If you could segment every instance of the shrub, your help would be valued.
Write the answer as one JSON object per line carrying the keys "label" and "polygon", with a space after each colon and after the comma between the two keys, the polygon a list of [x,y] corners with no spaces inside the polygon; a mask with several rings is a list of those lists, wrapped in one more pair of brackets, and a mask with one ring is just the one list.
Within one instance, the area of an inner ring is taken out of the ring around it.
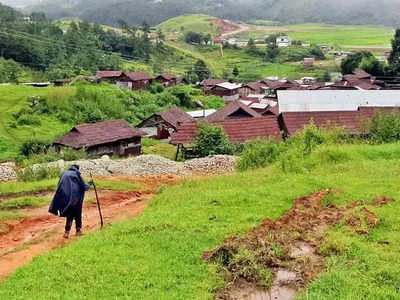
{"label": "shrub", "polygon": [[50,179],[59,177],[61,173],[60,169],[56,167],[55,167],[33,166],[29,167],[24,168],[26,169],[18,169],[16,170],[17,176],[18,181],[27,182],[38,181],[46,179]]}
{"label": "shrub", "polygon": [[270,164],[276,161],[281,152],[281,145],[275,141],[265,140],[258,139],[258,140],[249,141],[244,145],[244,149],[236,165],[237,169],[241,171],[258,168],[265,167]]}
{"label": "shrub", "polygon": [[31,139],[26,141],[21,145],[19,153],[27,157],[28,157],[34,154],[38,154],[43,153],[47,150],[49,146],[48,142],[41,140],[35,139]]}
{"label": "shrub", "polygon": [[77,150],[70,148],[64,148],[61,153],[61,157],[60,158],[66,161],[71,161],[83,159],[87,159],[88,157],[88,155],[85,149],[83,148],[79,150]]}
{"label": "shrub", "polygon": [[205,123],[203,123],[198,126],[197,135],[194,144],[194,151],[196,155],[202,157],[210,155],[225,154],[234,154],[235,147],[229,142],[228,136],[224,132],[222,127]]}
{"label": "shrub", "polygon": [[388,114],[378,113],[371,119],[367,126],[369,130],[370,136],[373,142],[380,143],[387,143],[400,141],[400,112],[395,112]]}
{"label": "shrub", "polygon": [[22,126],[25,125],[34,125],[39,126],[41,123],[40,119],[37,115],[29,114],[23,114],[19,116],[17,120],[17,124]]}

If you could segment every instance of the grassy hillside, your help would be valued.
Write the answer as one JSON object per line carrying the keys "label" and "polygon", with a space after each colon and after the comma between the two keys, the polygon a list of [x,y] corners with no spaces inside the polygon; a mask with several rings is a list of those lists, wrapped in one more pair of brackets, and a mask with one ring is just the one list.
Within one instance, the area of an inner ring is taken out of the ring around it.
{"label": "grassy hillside", "polygon": [[161,23],[157,27],[162,29],[165,32],[170,33],[179,32],[180,34],[185,33],[189,31],[208,33],[215,35],[217,32],[218,26],[210,22],[210,18],[211,19],[215,18],[207,15],[197,14],[192,14],[188,15],[184,15],[170,19]]}
{"label": "grassy hillside", "polygon": [[45,96],[50,94],[54,94],[73,93],[74,89],[69,87],[65,88],[39,88],[9,85],[11,86],[0,86],[0,161],[3,161],[17,155],[19,147],[23,142],[31,138],[45,139],[50,141],[70,129],[71,125],[72,124],[62,123],[54,117],[43,116],[40,120],[40,124],[30,125],[20,125],[16,128],[13,124],[15,121],[12,114],[17,112],[22,108],[27,106],[26,98],[33,96]]}
{"label": "grassy hillside", "polygon": [[400,218],[398,213],[400,193],[398,188],[400,155],[397,144],[379,146],[355,145],[322,147],[311,156],[316,165],[307,171],[298,173],[285,173],[277,166],[257,171],[201,180],[188,180],[177,186],[164,189],[153,201],[142,217],[107,228],[99,233],[86,236],[75,243],[35,259],[31,264],[20,269],[0,286],[0,298],[5,299],[64,299],[66,294],[71,299],[81,299],[83,294],[88,299],[128,298],[133,299],[213,299],[215,291],[223,285],[223,279],[216,272],[214,267],[201,260],[203,252],[218,246],[226,237],[243,233],[248,229],[259,224],[265,218],[277,218],[290,207],[294,198],[321,189],[337,189],[341,192],[328,198],[328,203],[341,205],[358,200],[368,201],[381,194],[398,200],[389,205],[380,207],[367,207],[381,219],[378,226],[366,235],[358,235],[343,223],[330,230],[325,242],[338,251],[329,253],[326,271],[301,295],[300,299],[398,299],[400,236],[397,231]]}

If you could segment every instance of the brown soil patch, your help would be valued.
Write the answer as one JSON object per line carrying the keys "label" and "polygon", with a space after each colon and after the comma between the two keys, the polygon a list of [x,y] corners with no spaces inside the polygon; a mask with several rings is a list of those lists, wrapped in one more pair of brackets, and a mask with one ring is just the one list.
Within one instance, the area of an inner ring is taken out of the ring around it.
{"label": "brown soil patch", "polygon": [[[225,279],[227,283],[225,289],[216,294],[216,299],[293,299],[297,291],[305,287],[310,281],[314,280],[324,267],[324,258],[318,251],[324,236],[324,232],[354,210],[358,208],[361,203],[357,202],[344,207],[329,206],[325,207],[322,204],[323,198],[330,193],[338,191],[323,190],[315,192],[308,196],[303,196],[296,199],[291,209],[282,216],[276,220],[266,219],[262,224],[243,236],[229,238],[219,247],[204,254],[203,258],[209,261],[218,263],[226,270]],[[369,226],[375,226],[379,223],[376,215],[367,209],[359,209]],[[362,222],[360,218],[354,215],[347,218],[346,224],[353,226],[360,226]],[[260,274],[265,277],[265,273],[259,270],[268,270],[272,273],[271,280],[267,282],[260,280]],[[377,205],[391,202],[377,197],[373,203]]]}
{"label": "brown soil patch", "polygon": [[[21,210],[27,217],[1,222],[0,226],[7,229],[0,232],[0,281],[4,279],[11,274],[18,268],[28,263],[34,258],[53,249],[67,244],[75,240],[75,235],[68,239],[64,239],[62,235],[64,231],[65,222],[65,218],[61,218],[51,215],[47,212],[48,206],[39,208],[29,208]],[[148,177],[113,177],[112,180],[119,180],[139,182],[142,188],[136,191],[99,191],[99,195],[102,209],[105,226],[115,222],[132,218],[141,214],[143,210],[147,205],[149,200],[156,192],[159,187],[163,185],[170,185],[179,182],[179,178],[172,176],[152,176]],[[97,209],[97,204],[93,202],[86,202],[84,206],[83,215],[83,232],[90,232],[99,230],[99,217]],[[87,194],[85,199],[94,198],[94,194],[92,191]]]}
{"label": "brown soil patch", "polygon": [[234,24],[230,23],[218,18],[212,18],[208,20],[210,23],[218,26],[218,34],[224,34],[232,32],[238,30],[240,27]]}

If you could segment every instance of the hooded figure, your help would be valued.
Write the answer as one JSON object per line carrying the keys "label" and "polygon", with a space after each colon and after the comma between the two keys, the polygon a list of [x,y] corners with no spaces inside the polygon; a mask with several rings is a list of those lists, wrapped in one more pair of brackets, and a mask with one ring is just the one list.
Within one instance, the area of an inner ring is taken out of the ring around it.
{"label": "hooded figure", "polygon": [[49,212],[56,215],[67,218],[64,237],[68,238],[72,223],[75,218],[76,234],[81,236],[82,220],[82,209],[85,191],[89,191],[90,185],[83,180],[79,171],[79,166],[75,165],[62,174],[58,184],[57,190],[49,208]]}

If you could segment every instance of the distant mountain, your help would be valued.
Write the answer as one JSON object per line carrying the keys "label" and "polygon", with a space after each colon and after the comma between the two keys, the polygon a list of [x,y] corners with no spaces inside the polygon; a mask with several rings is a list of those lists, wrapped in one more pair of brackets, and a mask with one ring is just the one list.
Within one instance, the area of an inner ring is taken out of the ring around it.
{"label": "distant mountain", "polygon": [[[150,24],[154,25],[171,18],[187,13],[201,13],[238,21],[246,21],[260,19],[266,19],[289,23],[317,22],[341,24],[372,24],[392,26],[400,26],[400,0],[394,0],[295,0],[205,0],[201,1],[195,0],[73,0],[44,0],[41,4],[30,7],[30,11],[44,11],[52,18],[76,17],[89,21],[112,25],[116,25],[121,19],[131,24],[140,24],[144,21]],[[35,0],[18,0],[24,2]]]}
{"label": "distant mountain", "polygon": [[14,7],[20,7],[20,8],[32,5],[37,5],[41,3],[43,1],[39,0],[0,0],[0,4],[1,2],[2,4]]}

